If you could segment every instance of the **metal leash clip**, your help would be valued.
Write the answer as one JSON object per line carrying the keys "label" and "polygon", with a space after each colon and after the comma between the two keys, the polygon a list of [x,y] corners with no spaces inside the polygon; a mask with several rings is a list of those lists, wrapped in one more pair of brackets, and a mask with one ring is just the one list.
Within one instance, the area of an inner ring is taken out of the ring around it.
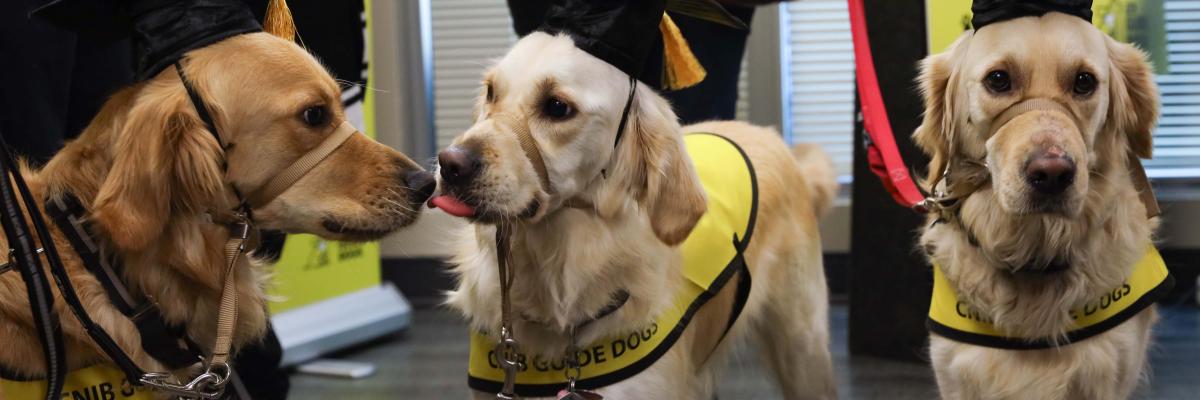
{"label": "metal leash clip", "polygon": [[249,238],[253,228],[250,219],[243,213],[235,213],[236,222],[234,225],[234,232],[240,241],[238,248],[239,252],[245,252],[247,241]]}
{"label": "metal leash clip", "polygon": [[494,351],[499,361],[500,366],[504,371],[504,383],[502,389],[497,395],[497,399],[509,400],[520,399],[515,393],[515,380],[518,371],[524,368],[524,364],[520,360],[520,356],[519,343],[512,337],[512,333],[507,326],[501,326],[501,339]]}
{"label": "metal leash clip", "polygon": [[205,372],[197,376],[186,384],[173,384],[174,377],[168,373],[147,373],[140,379],[141,383],[155,390],[165,392],[175,396],[180,399],[200,399],[213,400],[220,399],[232,373],[232,369],[225,363],[210,364]]}
{"label": "metal leash clip", "polygon": [[560,393],[558,400],[587,400],[584,396],[577,391],[576,387],[576,383],[582,374],[578,353],[578,348],[574,344],[575,336],[572,332],[571,337],[572,344],[569,345],[564,355],[564,376],[567,380],[567,386],[564,393]]}

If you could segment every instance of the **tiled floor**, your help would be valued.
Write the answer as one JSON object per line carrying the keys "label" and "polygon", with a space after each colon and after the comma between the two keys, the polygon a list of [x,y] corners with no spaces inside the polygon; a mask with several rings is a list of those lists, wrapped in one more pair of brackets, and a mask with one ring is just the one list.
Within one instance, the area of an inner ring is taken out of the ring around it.
{"label": "tiled floor", "polygon": [[[406,333],[336,356],[344,359],[372,362],[379,368],[377,374],[361,380],[348,380],[294,374],[290,399],[465,399],[469,395],[465,384],[466,338],[464,325],[455,315],[439,310],[421,310],[416,313],[413,325]],[[833,306],[832,313],[833,350],[840,399],[934,399],[937,395],[931,372],[925,365],[848,355],[846,339],[847,311],[846,306]],[[1162,321],[1156,330],[1157,343],[1151,357],[1153,371],[1149,381],[1135,397],[1142,399],[1200,399],[1200,308],[1163,308]],[[737,367],[729,368],[720,385],[720,399],[779,399],[766,371],[759,365],[752,349],[742,349],[731,362]]]}

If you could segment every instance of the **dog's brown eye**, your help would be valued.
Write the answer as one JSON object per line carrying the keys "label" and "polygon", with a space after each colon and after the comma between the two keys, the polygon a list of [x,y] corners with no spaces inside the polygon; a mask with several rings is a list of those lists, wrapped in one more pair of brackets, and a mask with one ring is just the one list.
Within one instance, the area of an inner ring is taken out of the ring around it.
{"label": "dog's brown eye", "polygon": [[988,73],[985,78],[984,82],[988,89],[995,93],[1004,93],[1011,90],[1011,82],[1008,72],[1001,70],[995,70]]}
{"label": "dog's brown eye", "polygon": [[302,112],[301,117],[304,123],[312,127],[323,125],[326,121],[328,114],[323,106],[314,106],[306,109]]}
{"label": "dog's brown eye", "polygon": [[485,99],[487,103],[492,103],[494,100],[494,92],[491,84],[490,83],[485,86]]}
{"label": "dog's brown eye", "polygon": [[1093,74],[1085,72],[1079,72],[1076,77],[1073,88],[1074,93],[1081,96],[1087,96],[1094,92],[1098,84],[1097,80]]}
{"label": "dog's brown eye", "polygon": [[544,115],[551,119],[559,120],[568,118],[573,114],[574,110],[570,105],[556,98],[549,98],[543,103],[542,110]]}

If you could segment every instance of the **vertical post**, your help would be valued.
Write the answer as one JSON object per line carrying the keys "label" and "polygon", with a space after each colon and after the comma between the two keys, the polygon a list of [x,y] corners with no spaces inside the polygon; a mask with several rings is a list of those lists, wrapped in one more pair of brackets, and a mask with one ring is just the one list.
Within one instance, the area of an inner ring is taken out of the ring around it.
{"label": "vertical post", "polygon": [[785,124],[784,116],[787,112],[781,91],[790,90],[790,86],[785,86],[782,78],[787,72],[786,65],[782,61],[782,44],[785,33],[780,28],[780,17],[785,14],[781,10],[786,4],[758,7],[751,23],[751,34],[748,39],[746,52],[748,75],[748,121],[758,125],[779,127],[781,134],[790,129],[790,125]]}
{"label": "vertical post", "polygon": [[432,59],[429,11],[429,0],[413,1],[380,1],[372,2],[374,22],[370,33],[374,80],[368,83],[372,90],[376,90],[376,137],[381,142],[403,152],[421,164],[432,158],[436,151],[432,112]]}
{"label": "vertical post", "polygon": [[[849,340],[850,353],[913,361],[926,359],[927,331],[924,325],[932,285],[931,271],[924,258],[916,249],[916,233],[925,218],[894,202],[866,164],[861,118],[855,129],[855,160],[853,173]],[[925,0],[866,1],[865,10],[869,35],[880,86],[899,149],[910,168],[922,172],[928,160],[908,137],[920,123],[922,108],[915,86],[917,64],[926,54]]]}

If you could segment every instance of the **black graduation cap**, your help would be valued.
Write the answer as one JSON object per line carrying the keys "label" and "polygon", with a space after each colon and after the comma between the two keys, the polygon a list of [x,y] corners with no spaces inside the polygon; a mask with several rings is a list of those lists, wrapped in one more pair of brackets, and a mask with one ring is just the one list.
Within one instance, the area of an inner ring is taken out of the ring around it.
{"label": "black graduation cap", "polygon": [[[533,26],[526,21],[539,19],[528,17],[542,15],[537,30],[554,34],[565,33],[572,37],[577,47],[644,82],[661,82],[664,89],[677,89],[690,86],[701,81],[705,73],[666,11],[697,17],[737,28],[745,29],[745,24],[730,14],[715,0],[508,0],[514,15],[515,27],[521,37],[530,32]],[[656,54],[657,46],[662,46],[664,71],[645,70],[648,58]]]}
{"label": "black graduation cap", "polygon": [[[263,30],[250,6],[265,8],[265,0],[57,0],[32,11],[33,16],[43,18],[61,27],[103,40],[131,37],[134,47],[137,80],[148,79],[174,63],[189,51],[206,46],[236,35]],[[271,8],[276,9],[279,3],[285,12],[287,7],[280,1],[273,1]],[[273,11],[268,11],[268,24]],[[290,13],[286,17],[290,25]]]}
{"label": "black graduation cap", "polygon": [[974,0],[972,6],[972,26],[977,30],[989,24],[1026,16],[1040,16],[1050,12],[1059,12],[1079,17],[1091,23],[1092,15],[1092,0]]}

